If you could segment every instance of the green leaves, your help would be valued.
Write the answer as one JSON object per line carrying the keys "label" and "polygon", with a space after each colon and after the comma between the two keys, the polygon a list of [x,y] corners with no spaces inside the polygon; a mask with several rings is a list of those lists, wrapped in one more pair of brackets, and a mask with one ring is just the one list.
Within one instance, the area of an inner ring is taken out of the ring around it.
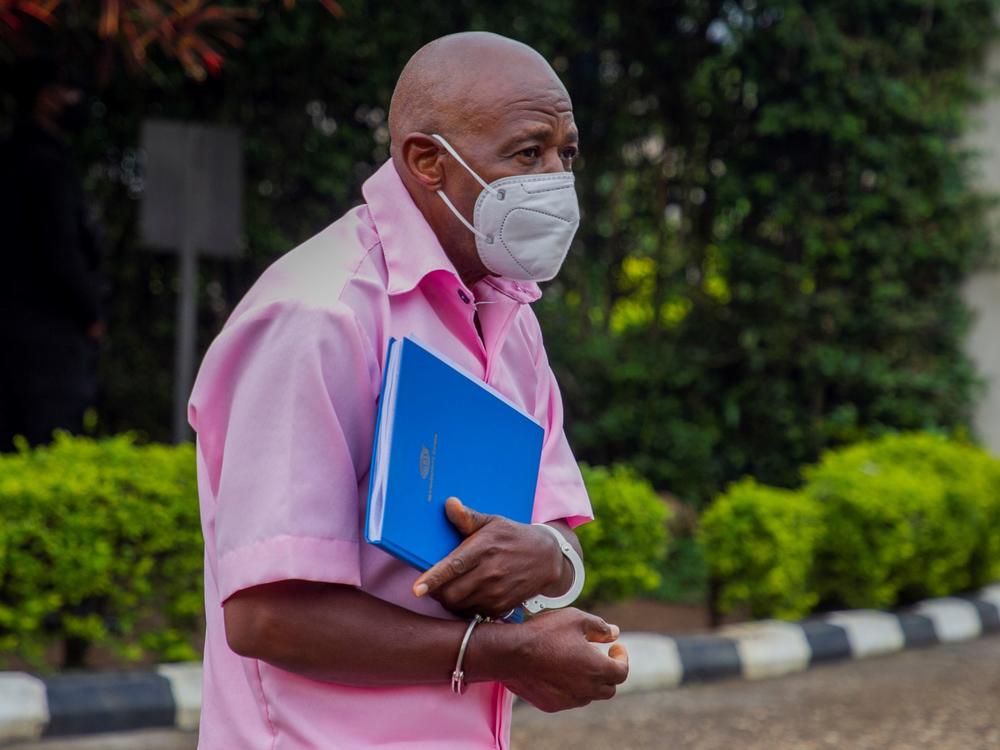
{"label": "green leaves", "polygon": [[649,484],[630,469],[621,465],[608,468],[581,465],[596,520],[579,528],[577,533],[584,551],[587,571],[587,578],[582,596],[585,602],[612,602],[651,592],[662,583],[657,567],[665,558],[667,550],[669,509]]}
{"label": "green leaves", "polygon": [[1000,576],[1000,462],[972,444],[930,433],[889,434],[880,439],[825,453],[818,463],[804,470],[805,484],[799,491],[771,489],[748,478],[731,486],[703,515],[699,532],[718,595],[717,604],[722,612],[746,605],[755,617],[798,618],[816,607],[884,608],[930,596],[944,596],[990,583]]}
{"label": "green leaves", "polygon": [[[975,375],[960,345],[968,321],[957,286],[989,248],[983,215],[988,202],[971,191],[967,172],[975,165],[960,139],[979,89],[976,64],[995,35],[994,0],[721,3],[687,0],[592,4],[583,0],[552,0],[523,13],[483,0],[446,4],[418,0],[402,6],[343,1],[344,18],[335,20],[320,4],[299,2],[293,12],[268,2],[219,77],[195,86],[177,66],[165,66],[156,82],[116,74],[95,103],[96,123],[79,143],[90,190],[108,227],[113,294],[102,376],[101,433],[135,429],[154,439],[168,439],[174,334],[173,260],[138,251],[137,214],[142,157],[135,149],[141,117],[194,118],[242,127],[246,159],[246,261],[203,261],[200,344],[206,346],[249,285],[268,264],[359,203],[361,183],[386,156],[385,119],[394,82],[409,55],[435,36],[472,28],[507,34],[532,45],[552,61],[572,96],[583,149],[577,181],[584,221],[563,271],[536,306],[567,405],[567,429],[580,458],[596,464],[631,463],[652,481],[700,507],[741,475],[791,487],[802,464],[815,460],[823,449],[895,429],[950,429],[967,424]],[[63,30],[80,41],[92,38],[94,10],[63,21]],[[91,65],[98,51],[82,43],[82,64]]]}
{"label": "green leaves", "polygon": [[[68,639],[112,649],[120,658],[134,660],[149,658],[174,661],[198,658],[193,646],[203,627],[203,552],[193,446],[138,445],[130,434],[99,440],[60,434],[52,445],[0,455],[0,609],[0,651],[45,669],[44,654],[52,645]],[[657,570],[667,549],[667,508],[648,483],[626,467],[596,468],[581,467],[598,521],[579,529],[587,559],[588,577],[584,595],[588,601],[611,601],[652,591],[661,583]]]}
{"label": "green leaves", "polygon": [[137,445],[131,436],[124,435],[98,441],[61,434],[51,446],[0,455],[0,595],[0,646],[5,654],[15,654],[39,665],[48,645],[71,638],[112,647],[123,657],[195,658],[190,637],[200,628],[202,608],[202,551],[193,448],[189,444],[177,446]]}
{"label": "green leaves", "polygon": [[[802,463],[814,461],[823,449],[895,429],[950,429],[967,423],[975,378],[960,345],[967,323],[957,286],[986,250],[985,200],[971,191],[961,139],[978,59],[996,33],[991,2],[877,2],[805,4],[781,0],[720,14],[733,41],[710,45],[697,33],[714,22],[714,6],[684,1],[661,13],[664,25],[649,24],[645,3],[620,17],[621,31],[603,37],[600,49],[626,71],[640,65],[642,72],[576,104],[587,161],[579,176],[586,217],[578,244],[552,289],[574,290],[590,304],[567,310],[557,294],[538,305],[552,360],[564,385],[571,441],[585,460],[631,462],[657,485],[701,505],[728,483],[747,473],[774,485],[792,486]],[[566,74],[570,92],[590,91],[587,67],[571,65]],[[663,154],[651,159],[641,147],[652,133],[662,140]],[[650,110],[629,111],[634,101],[656,101]],[[623,163],[632,146],[639,152],[633,163]]]}
{"label": "green leaves", "polygon": [[819,506],[801,493],[759,485],[753,479],[745,479],[734,484],[709,507],[699,522],[698,539],[705,549],[709,567],[709,574],[720,592],[715,604],[723,613],[745,604],[755,618],[772,617],[794,619],[804,616],[818,603],[819,597],[812,587],[812,564],[817,544],[823,534],[822,515]]}

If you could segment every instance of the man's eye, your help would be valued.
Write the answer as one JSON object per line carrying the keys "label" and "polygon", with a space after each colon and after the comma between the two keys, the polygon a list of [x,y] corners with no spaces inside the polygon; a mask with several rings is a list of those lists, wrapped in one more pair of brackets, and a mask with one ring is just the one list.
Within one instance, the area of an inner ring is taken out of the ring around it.
{"label": "man's eye", "polygon": [[562,158],[565,160],[572,160],[576,158],[579,154],[578,148],[573,147],[569,147],[564,149],[562,153]]}
{"label": "man's eye", "polygon": [[535,146],[520,151],[519,154],[527,157],[533,159],[535,159],[539,157],[541,153],[541,149],[539,147]]}

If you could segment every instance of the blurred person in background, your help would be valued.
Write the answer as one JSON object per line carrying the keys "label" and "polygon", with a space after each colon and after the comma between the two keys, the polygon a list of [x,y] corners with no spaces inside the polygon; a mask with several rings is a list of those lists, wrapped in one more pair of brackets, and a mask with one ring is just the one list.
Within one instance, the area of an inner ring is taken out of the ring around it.
{"label": "blurred person in background", "polygon": [[0,145],[0,341],[0,451],[12,449],[14,436],[23,435],[32,445],[49,441],[55,429],[82,432],[84,411],[95,399],[96,344],[102,339],[100,257],[98,235],[88,215],[82,182],[75,165],[68,137],[85,127],[89,110],[84,86],[55,58],[39,57],[17,62],[9,85],[17,109],[13,131]]}

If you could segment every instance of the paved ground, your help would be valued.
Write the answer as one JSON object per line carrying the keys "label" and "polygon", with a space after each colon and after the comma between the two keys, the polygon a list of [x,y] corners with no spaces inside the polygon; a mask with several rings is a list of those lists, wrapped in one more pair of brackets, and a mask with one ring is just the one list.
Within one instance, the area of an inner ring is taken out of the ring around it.
{"label": "paved ground", "polygon": [[569,712],[549,716],[526,706],[516,711],[513,743],[515,750],[544,750],[559,748],[613,748],[617,750],[710,750],[739,748],[743,750],[924,750],[985,750],[1000,747],[1000,636],[977,641],[904,652],[892,656],[823,666],[799,675],[759,682],[726,682],[631,696]]}
{"label": "paved ground", "polygon": [[[811,750],[958,750],[986,750],[1000,747],[1000,636],[966,643],[905,652],[888,657],[824,666],[796,676],[758,682],[726,682],[619,698],[614,701],[556,715],[545,715],[527,706],[515,709],[514,750],[612,748],[616,750]],[[197,741],[190,733],[147,732],[133,734],[15,745],[4,750],[194,750]]]}
{"label": "paved ground", "polygon": [[194,733],[157,730],[114,734],[96,735],[72,739],[57,739],[11,745],[3,745],[3,750],[196,750],[197,738]]}

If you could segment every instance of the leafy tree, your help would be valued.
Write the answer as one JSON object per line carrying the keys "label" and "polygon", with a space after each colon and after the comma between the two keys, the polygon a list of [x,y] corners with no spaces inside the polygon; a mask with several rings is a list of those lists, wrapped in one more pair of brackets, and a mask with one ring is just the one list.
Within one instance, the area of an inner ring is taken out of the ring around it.
{"label": "leafy tree", "polygon": [[[203,264],[202,345],[206,345],[236,299],[265,265],[360,201],[360,184],[387,155],[386,110],[397,72],[420,44],[447,32],[483,28],[519,38],[540,50],[562,75],[573,97],[584,150],[578,181],[585,221],[570,259],[538,307],[566,400],[571,438],[580,457],[597,464],[628,461],[659,485],[699,504],[730,480],[748,472],[771,484],[788,485],[823,448],[894,428],[953,429],[967,424],[975,378],[959,344],[968,319],[958,295],[958,283],[987,249],[983,200],[969,189],[970,158],[960,144],[977,64],[994,33],[994,0],[855,0],[807,4],[797,0],[634,0],[628,4],[554,0],[525,9],[524,4],[480,2],[394,4],[343,0],[339,19],[318,4],[257,3],[255,19],[244,19],[220,74],[197,82],[154,45],[156,63],[139,76],[115,67],[95,102],[96,122],[82,143],[91,188],[107,224],[114,292],[99,429],[139,429],[154,437],[167,437],[173,331],[173,260],[138,251],[135,216],[142,187],[142,154],[135,149],[141,116],[189,117],[242,125],[247,155],[247,260]],[[80,54],[89,64],[101,54],[85,17]]]}
{"label": "leafy tree", "polygon": [[994,31],[991,2],[814,2],[711,2],[631,3],[625,8],[605,6],[580,27],[583,44],[569,56],[567,69],[588,156],[581,178],[587,215],[576,258],[543,300],[547,341],[560,370],[577,449],[591,461],[630,460],[657,483],[693,500],[704,500],[727,481],[748,473],[781,486],[795,483],[798,466],[815,458],[822,448],[893,428],[950,429],[967,424],[975,375],[959,345],[968,319],[959,297],[959,282],[988,247],[982,219],[986,201],[968,189],[969,158],[959,140],[974,91],[970,74]]}

